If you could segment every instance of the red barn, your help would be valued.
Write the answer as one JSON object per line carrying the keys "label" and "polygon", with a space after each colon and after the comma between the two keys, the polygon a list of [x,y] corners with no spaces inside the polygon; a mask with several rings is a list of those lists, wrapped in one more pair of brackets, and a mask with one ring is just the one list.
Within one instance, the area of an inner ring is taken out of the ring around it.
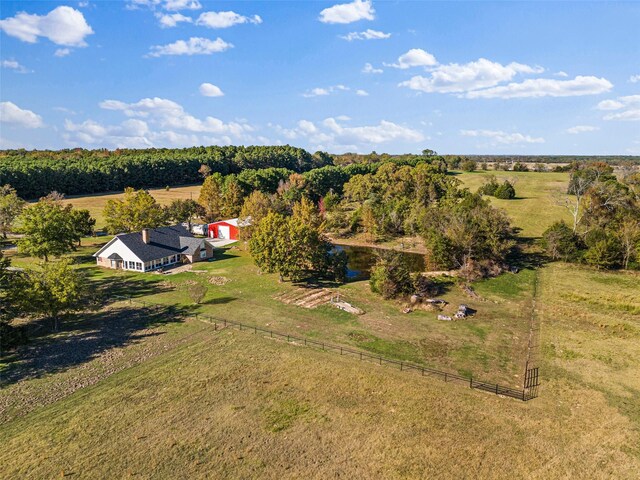
{"label": "red barn", "polygon": [[223,220],[216,222],[208,224],[208,237],[217,239],[236,240],[238,239],[238,217],[233,219]]}

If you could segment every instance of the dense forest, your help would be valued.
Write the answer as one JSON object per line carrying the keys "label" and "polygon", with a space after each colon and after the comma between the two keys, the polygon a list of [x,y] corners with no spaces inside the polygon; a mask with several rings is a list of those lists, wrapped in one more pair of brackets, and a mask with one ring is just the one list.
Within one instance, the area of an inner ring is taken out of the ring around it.
{"label": "dense forest", "polygon": [[112,151],[104,149],[92,150],[79,149],[52,151],[5,150],[0,153],[0,185],[10,184],[21,197],[31,199],[44,196],[55,190],[66,195],[88,194],[110,191],[120,191],[127,187],[150,188],[195,183],[202,181],[201,167],[208,173],[217,172],[225,175],[249,169],[259,169],[269,167],[282,168],[297,172],[301,172],[331,164],[331,157],[320,152],[313,155],[303,149],[287,146],[224,146],[195,147],[182,149],[119,149]]}
{"label": "dense forest", "polygon": [[[431,150],[425,150],[420,154],[395,155],[372,152],[368,154],[349,153],[332,155],[322,152],[310,153],[303,149],[287,146],[205,146],[180,149],[98,149],[94,150],[74,149],[52,151],[0,150],[0,185],[11,185],[22,198],[33,199],[44,196],[55,190],[66,195],[88,194],[123,190],[127,187],[140,188],[153,188],[198,183],[206,175],[213,173],[225,175],[270,168],[285,170],[298,173],[307,172],[323,167],[328,169],[316,172],[316,184],[326,183],[332,186],[315,191],[314,196],[322,196],[331,188],[338,191],[353,173],[373,173],[377,164],[392,162],[398,165],[413,165],[426,159],[445,161],[449,168],[459,168],[470,161],[481,165],[491,161],[502,165],[532,163],[568,163],[595,160],[612,164],[640,163],[640,157],[624,156],[591,157],[583,156],[507,156],[485,155],[466,156],[452,155],[438,156]],[[362,168],[365,170],[354,172],[337,168],[347,166],[354,169]]]}

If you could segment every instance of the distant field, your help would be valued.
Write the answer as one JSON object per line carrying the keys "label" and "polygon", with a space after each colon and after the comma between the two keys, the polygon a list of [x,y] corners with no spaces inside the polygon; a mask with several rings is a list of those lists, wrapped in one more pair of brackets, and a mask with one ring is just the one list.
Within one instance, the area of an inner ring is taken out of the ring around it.
{"label": "distant field", "polygon": [[[124,192],[116,193],[101,194],[82,196],[70,196],[64,199],[63,203],[71,203],[75,208],[88,209],[92,217],[96,219],[96,228],[100,229],[105,226],[103,215],[104,208],[108,200],[113,199],[122,199],[124,196]],[[192,198],[197,201],[199,194],[201,185],[193,185],[191,186],[173,187],[167,190],[165,188],[148,190],[158,202],[163,205],[169,205],[173,199],[188,199]]]}
{"label": "distant field", "polygon": [[[192,323],[171,326],[172,335],[193,335],[186,343],[1,427],[0,463],[6,478],[49,478],[63,474],[78,478],[173,478],[177,477],[202,478],[533,478],[636,479],[640,466],[640,316],[640,294],[635,287],[638,276],[573,269],[567,278],[567,266],[555,263],[542,272],[539,312],[543,321],[542,396],[526,403],[492,395],[304,347],[296,347],[244,332],[195,329]],[[67,371],[67,375],[82,375],[82,365]]]}
{"label": "distant field", "polygon": [[565,196],[570,174],[566,173],[510,172],[477,171],[475,172],[462,172],[457,176],[467,188],[474,192],[485,182],[488,176],[495,175],[499,181],[507,180],[515,180],[516,198],[512,200],[501,200],[490,197],[492,204],[505,210],[513,220],[513,224],[522,229],[520,235],[527,237],[540,237],[546,228],[556,221],[563,219],[569,223],[571,219],[567,210],[556,203],[554,196],[559,195]]}

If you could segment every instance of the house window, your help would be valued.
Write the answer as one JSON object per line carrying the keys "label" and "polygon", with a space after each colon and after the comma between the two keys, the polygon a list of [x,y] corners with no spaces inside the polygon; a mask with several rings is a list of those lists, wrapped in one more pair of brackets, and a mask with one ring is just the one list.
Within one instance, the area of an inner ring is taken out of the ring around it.
{"label": "house window", "polygon": [[136,270],[140,270],[141,272],[142,268],[142,263],[138,262],[136,262]]}
{"label": "house window", "polygon": [[204,248],[200,250],[200,258],[203,259],[207,257],[207,253],[206,248]]}
{"label": "house window", "polygon": [[128,264],[128,268],[132,270],[136,269],[135,268],[135,262],[131,261],[129,261]]}

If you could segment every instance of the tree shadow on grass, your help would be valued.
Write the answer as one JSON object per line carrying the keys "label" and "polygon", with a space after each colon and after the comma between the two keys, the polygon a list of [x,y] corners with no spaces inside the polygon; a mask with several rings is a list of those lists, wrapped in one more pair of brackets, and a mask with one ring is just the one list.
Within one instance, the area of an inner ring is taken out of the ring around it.
{"label": "tree shadow on grass", "polygon": [[219,297],[208,300],[206,302],[202,302],[201,305],[218,305],[227,304],[237,300],[237,298],[236,297],[226,296],[222,296],[224,297]]}
{"label": "tree shadow on grass", "polygon": [[169,323],[179,323],[192,312],[192,307],[164,306],[155,306],[147,308],[141,308],[133,305],[105,311],[75,314],[62,321],[60,331],[52,333],[47,320],[42,320],[32,323],[31,342],[11,352],[2,359],[9,364],[4,372],[0,372],[0,388],[27,379],[40,377],[72,368],[88,362],[109,350],[140,342],[147,338],[164,334],[162,332],[148,330]]}
{"label": "tree shadow on grass", "polygon": [[518,237],[518,246],[507,256],[506,260],[511,267],[515,267],[519,269],[535,269],[540,268],[550,261],[549,259],[538,244],[540,238],[532,237]]}

